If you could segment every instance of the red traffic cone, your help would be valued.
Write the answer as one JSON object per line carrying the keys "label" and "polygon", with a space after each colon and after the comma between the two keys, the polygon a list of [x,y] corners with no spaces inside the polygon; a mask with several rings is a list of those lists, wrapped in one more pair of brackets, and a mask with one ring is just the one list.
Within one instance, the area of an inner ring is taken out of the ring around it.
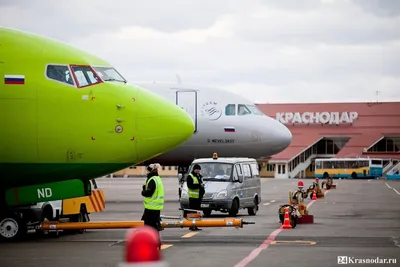
{"label": "red traffic cone", "polygon": [[289,209],[287,206],[285,209],[284,221],[282,227],[281,225],[281,229],[292,229],[292,227],[290,223],[289,213]]}
{"label": "red traffic cone", "polygon": [[317,196],[315,188],[313,191],[313,195],[312,200],[317,200]]}
{"label": "red traffic cone", "polygon": [[159,233],[153,228],[149,226],[145,225],[144,226],[136,229],[130,229],[127,233],[125,239],[126,244],[125,249],[125,258],[124,262],[118,264],[118,267],[138,267],[142,266],[151,267],[169,267],[168,263],[162,260],[161,250],[159,248],[160,242]]}

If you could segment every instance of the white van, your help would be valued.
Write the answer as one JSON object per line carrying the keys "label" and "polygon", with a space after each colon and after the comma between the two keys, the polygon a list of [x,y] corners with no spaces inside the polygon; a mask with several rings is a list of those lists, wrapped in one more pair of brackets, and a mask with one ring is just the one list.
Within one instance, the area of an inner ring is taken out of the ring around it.
{"label": "white van", "polygon": [[[210,216],[213,210],[215,211],[228,212],[230,216],[236,216],[240,209],[247,209],[249,215],[256,215],[259,208],[259,203],[261,203],[261,184],[258,164],[256,160],[251,158],[218,158],[215,152],[213,158],[206,158],[194,160],[189,168],[188,173],[192,172],[193,166],[196,164],[200,165],[203,182],[205,186],[205,193],[202,200],[201,207],[205,216]],[[182,209],[189,209],[188,187],[185,180],[182,189],[180,204]]]}

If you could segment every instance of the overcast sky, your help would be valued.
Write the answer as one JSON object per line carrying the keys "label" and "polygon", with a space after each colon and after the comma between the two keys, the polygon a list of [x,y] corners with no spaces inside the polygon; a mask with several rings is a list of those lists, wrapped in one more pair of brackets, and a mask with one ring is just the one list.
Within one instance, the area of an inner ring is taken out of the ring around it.
{"label": "overcast sky", "polygon": [[376,91],[380,91],[379,100],[388,101],[400,101],[400,0],[203,0],[52,0],[0,0],[0,25],[30,31],[59,39],[94,53],[110,62],[131,82],[152,80],[175,81],[178,73],[182,81],[212,86],[236,92],[257,103],[376,101]]}

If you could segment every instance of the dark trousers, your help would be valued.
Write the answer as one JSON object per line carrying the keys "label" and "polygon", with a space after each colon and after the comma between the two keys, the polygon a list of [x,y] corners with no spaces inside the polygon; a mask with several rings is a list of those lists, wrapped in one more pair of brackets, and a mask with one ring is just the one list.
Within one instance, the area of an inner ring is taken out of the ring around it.
{"label": "dark trousers", "polygon": [[201,199],[199,198],[189,198],[189,209],[200,210],[201,208]]}
{"label": "dark trousers", "polygon": [[[141,220],[143,220],[145,225],[149,226],[153,228],[159,233],[159,232],[161,229],[161,225],[160,210],[151,210],[145,209],[142,217]],[[160,233],[159,236],[159,241],[160,239],[159,247],[161,250],[161,242]]]}

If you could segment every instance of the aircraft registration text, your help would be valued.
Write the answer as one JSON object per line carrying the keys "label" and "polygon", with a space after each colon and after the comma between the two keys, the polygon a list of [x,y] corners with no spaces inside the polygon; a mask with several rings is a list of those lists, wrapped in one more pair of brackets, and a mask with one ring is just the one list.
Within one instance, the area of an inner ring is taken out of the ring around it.
{"label": "aircraft registration text", "polygon": [[207,142],[210,143],[234,143],[235,141],[235,139],[207,139]]}

